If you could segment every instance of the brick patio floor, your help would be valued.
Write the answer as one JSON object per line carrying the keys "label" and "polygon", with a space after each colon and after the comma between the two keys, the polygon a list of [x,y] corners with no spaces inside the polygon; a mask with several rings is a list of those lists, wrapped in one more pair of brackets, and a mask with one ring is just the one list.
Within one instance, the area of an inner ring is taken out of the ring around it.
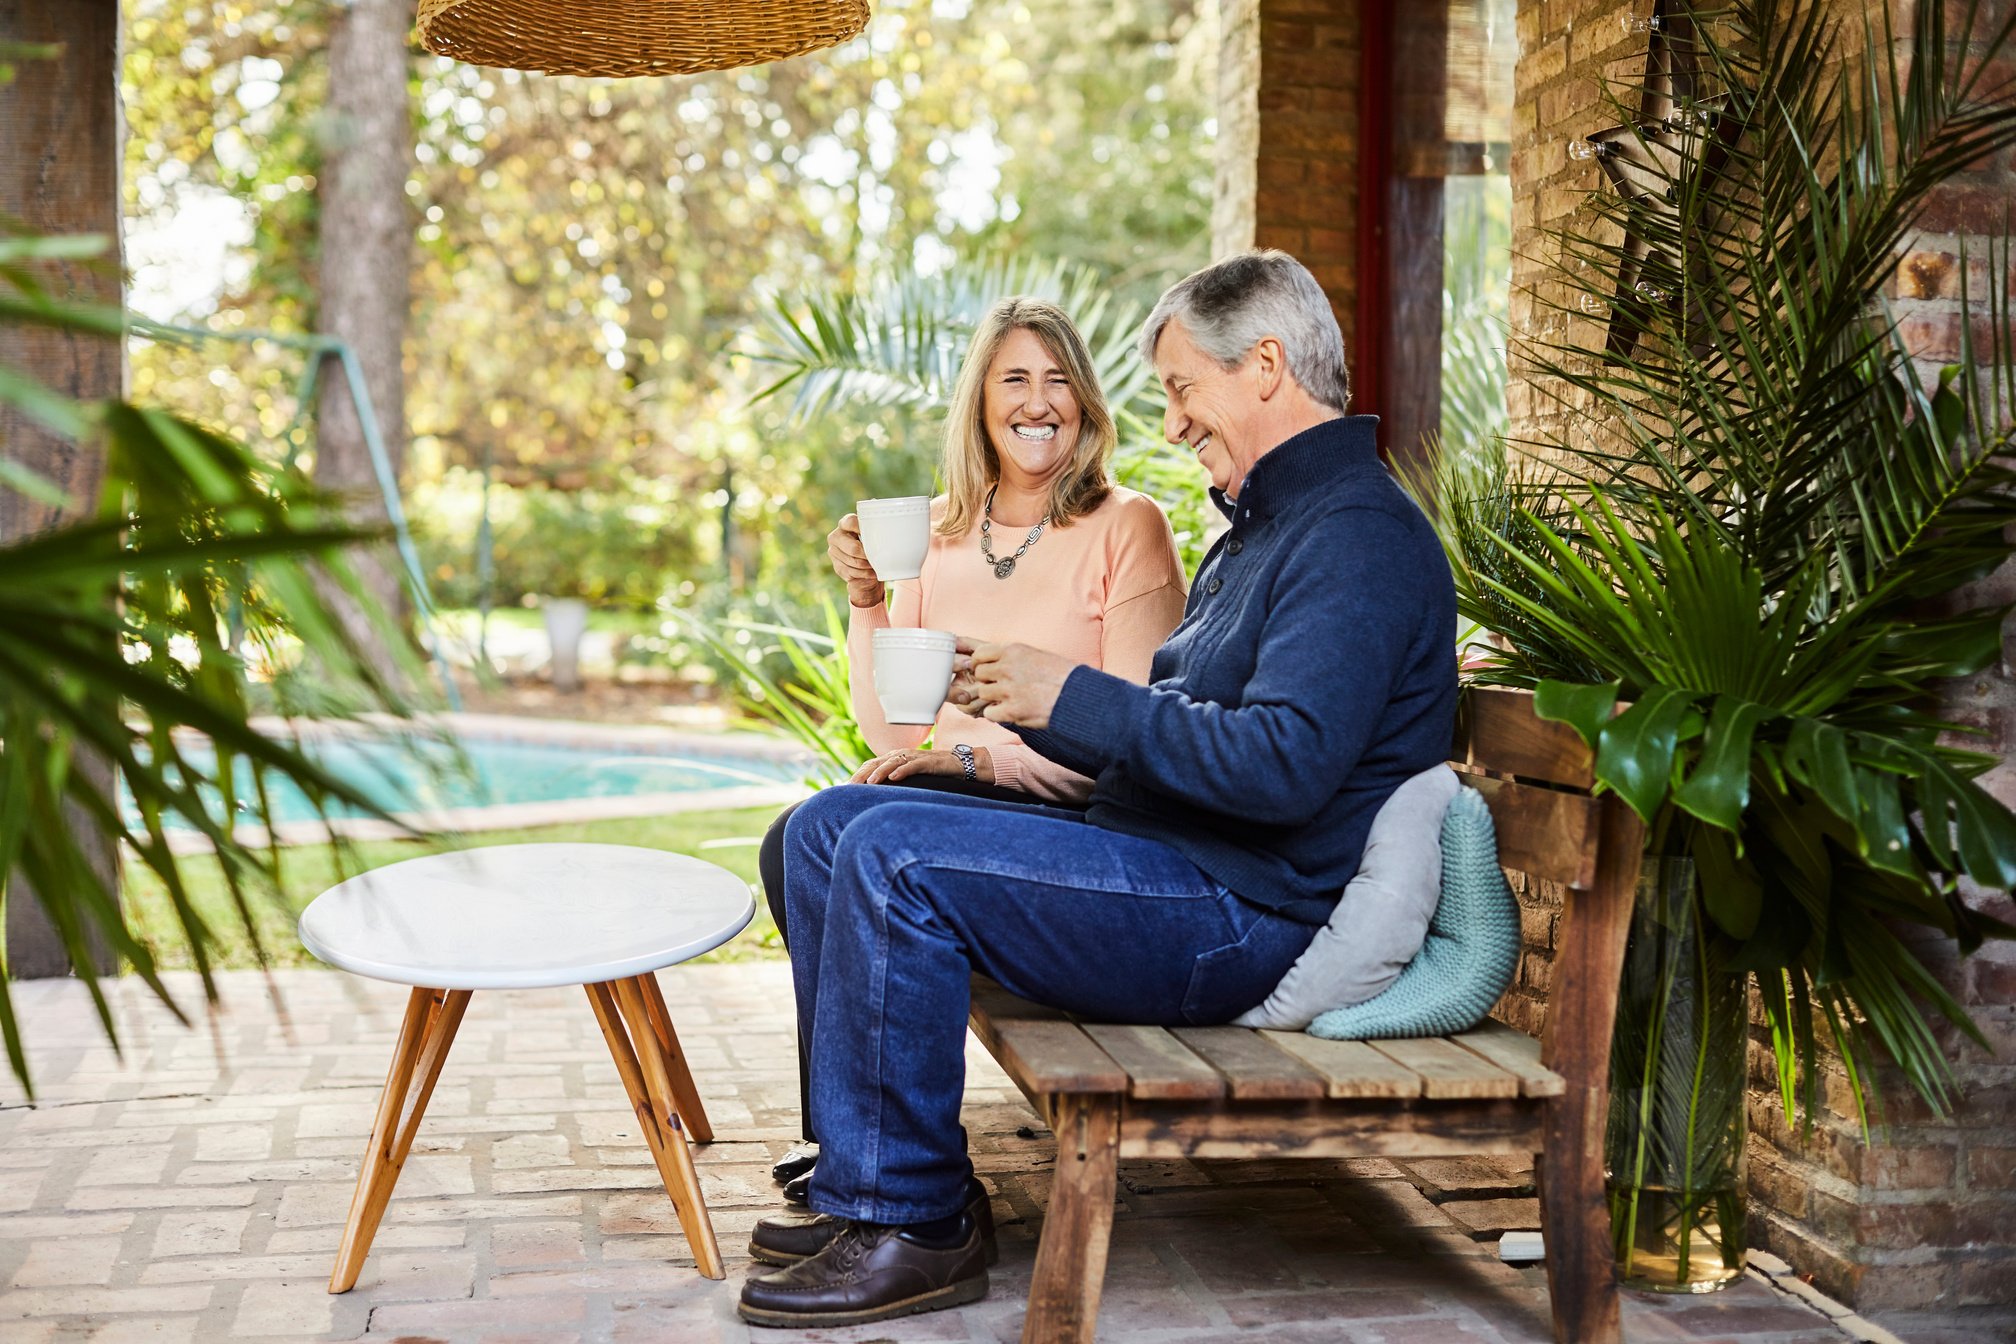
{"label": "brick patio floor", "polygon": [[[0,1083],[0,1332],[6,1343],[277,1339],[448,1341],[1015,1341],[1049,1185],[1050,1143],[1017,1092],[977,1045],[971,1049],[965,1116],[979,1173],[992,1190],[1003,1250],[989,1299],[959,1311],[830,1333],[749,1330],[733,1314],[750,1224],[780,1204],[766,1168],[797,1134],[788,968],[759,963],[677,967],[660,978],[720,1140],[699,1152],[700,1174],[731,1269],[725,1284],[698,1278],[581,992],[477,993],[357,1289],[331,1298],[325,1284],[405,996],[402,989],[317,970],[276,975],[278,1005],[255,973],[227,973],[215,1028],[181,1029],[135,981],[113,988],[127,1061],[107,1049],[88,998],[74,981],[18,985],[41,1101],[29,1109],[10,1080]],[[1099,1338],[1116,1341],[1357,1341],[1488,1344],[1549,1338],[1543,1274],[1500,1264],[1491,1228],[1533,1224],[1521,1177],[1467,1164],[1361,1162],[1125,1163]],[[1829,1344],[1858,1337],[1755,1276],[1712,1298],[1626,1297],[1630,1340]],[[193,976],[170,979],[185,1002],[198,1003]]]}

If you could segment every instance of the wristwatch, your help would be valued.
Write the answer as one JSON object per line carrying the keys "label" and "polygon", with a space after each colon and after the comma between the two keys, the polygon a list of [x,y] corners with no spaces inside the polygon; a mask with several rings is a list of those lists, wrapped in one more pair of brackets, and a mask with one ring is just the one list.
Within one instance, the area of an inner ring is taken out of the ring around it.
{"label": "wristwatch", "polygon": [[951,750],[960,762],[965,780],[971,782],[978,782],[978,769],[973,748],[964,743],[953,744]]}

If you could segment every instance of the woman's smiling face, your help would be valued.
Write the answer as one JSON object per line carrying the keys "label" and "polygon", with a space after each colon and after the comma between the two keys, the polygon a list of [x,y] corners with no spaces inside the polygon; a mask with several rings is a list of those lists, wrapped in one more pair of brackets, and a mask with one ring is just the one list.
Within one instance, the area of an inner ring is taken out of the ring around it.
{"label": "woman's smiling face", "polygon": [[1013,485],[1029,486],[1046,483],[1068,465],[1078,441],[1081,425],[1081,409],[1064,367],[1032,330],[1019,327],[1009,332],[989,365],[984,389],[983,419],[1006,481]]}

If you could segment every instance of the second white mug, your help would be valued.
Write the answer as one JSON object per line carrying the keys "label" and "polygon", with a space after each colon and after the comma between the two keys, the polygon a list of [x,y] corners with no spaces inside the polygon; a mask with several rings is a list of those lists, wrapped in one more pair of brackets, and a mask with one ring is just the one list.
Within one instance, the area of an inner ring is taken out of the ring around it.
{"label": "second white mug", "polygon": [[873,673],[877,696],[887,721],[893,724],[928,724],[934,722],[950,688],[957,641],[951,632],[912,628],[886,628],[873,631]]}

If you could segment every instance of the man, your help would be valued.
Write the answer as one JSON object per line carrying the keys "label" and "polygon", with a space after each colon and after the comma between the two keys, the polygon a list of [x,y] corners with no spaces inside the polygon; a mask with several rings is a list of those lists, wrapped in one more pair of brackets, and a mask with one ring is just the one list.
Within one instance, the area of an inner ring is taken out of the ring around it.
{"label": "man", "polygon": [[785,881],[799,1013],[812,1024],[812,1088],[824,1142],[809,1194],[817,1214],[763,1220],[751,1253],[790,1266],[745,1284],[741,1313],[753,1323],[835,1327],[961,1304],[984,1296],[991,1232],[959,1124],[969,977],[977,969],[1017,994],[1099,1019],[1156,1024],[1224,1023],[1265,998],[1324,922],[1356,868],[1374,812],[1402,781],[1447,756],[1456,700],[1453,584],[1434,531],[1377,459],[1371,417],[1348,417],[1342,340],[1325,294],[1298,261],[1271,250],[1222,261],[1171,287],[1145,324],[1141,349],[1168,395],[1165,434],[1195,452],[1231,525],[1199,567],[1185,615],[1141,687],[1024,645],[978,648],[956,699],[1015,729],[1039,752],[1098,780],[1088,813],[948,796],[916,801],[870,785],[829,788],[799,808],[787,832]]}

